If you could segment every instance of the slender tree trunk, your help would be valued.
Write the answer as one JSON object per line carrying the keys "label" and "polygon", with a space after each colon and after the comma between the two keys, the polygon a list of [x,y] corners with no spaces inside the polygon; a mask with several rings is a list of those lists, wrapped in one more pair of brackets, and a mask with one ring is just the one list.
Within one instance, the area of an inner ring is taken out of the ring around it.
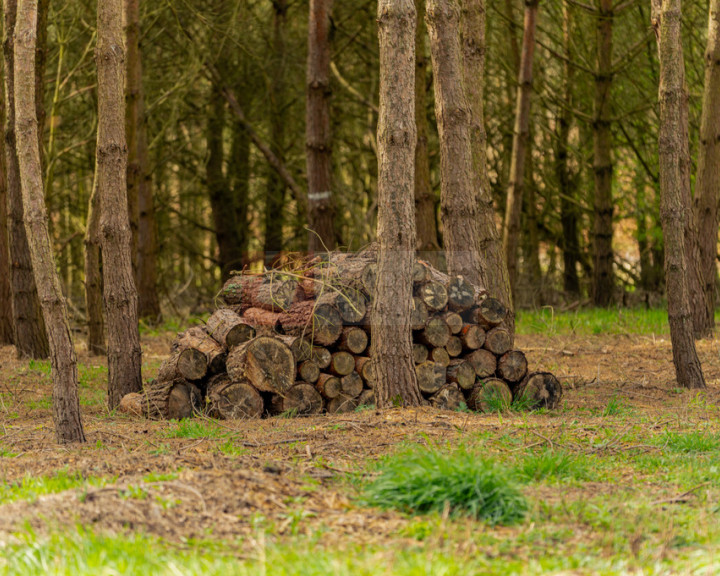
{"label": "slender tree trunk", "polygon": [[227,179],[233,196],[233,205],[232,209],[235,216],[236,246],[233,258],[235,269],[241,270],[247,263],[247,255],[249,235],[248,230],[248,201],[251,175],[250,158],[250,139],[245,129],[239,123],[235,123],[232,139],[231,152],[231,164],[228,169]]}
{"label": "slender tree trunk", "polygon": [[438,238],[435,197],[432,187],[428,145],[429,124],[427,116],[427,75],[428,59],[426,55],[426,38],[427,32],[424,19],[425,13],[425,0],[415,0],[417,16],[415,68],[415,114],[417,130],[417,142],[415,160],[415,214],[417,238],[417,249],[421,252],[427,252],[422,256],[427,257],[438,252],[440,248]]}
{"label": "slender tree trunk", "polygon": [[696,335],[704,336],[711,335],[715,324],[714,319],[717,279],[717,264],[718,198],[720,187],[720,0],[710,0],[708,39],[706,51],[704,92],[700,132],[699,155],[695,194],[693,201],[694,216],[697,223],[697,235],[700,258],[699,265],[701,277],[701,284],[704,295],[704,306],[699,306],[694,313],[694,323]]}
{"label": "slender tree trunk", "polygon": [[140,0],[125,0],[125,30],[127,45],[126,99],[127,103],[126,128],[128,147],[128,204],[132,236],[132,251],[136,283],[138,294],[138,309],[139,317],[157,321],[161,313],[157,289],[157,250],[155,216],[152,179],[149,169],[149,159],[145,113],[144,94],[142,83],[142,59],[140,45]]}
{"label": "slender tree trunk", "polygon": [[449,273],[453,275],[461,275],[476,286],[481,285],[478,243],[479,239],[478,196],[475,186],[478,180],[474,173],[472,146],[472,113],[466,93],[463,79],[464,69],[459,31],[460,23],[460,8],[458,0],[428,0],[426,18],[428,27],[434,75],[436,116],[440,141],[441,165],[441,218]]}
{"label": "slender tree trunk", "polygon": [[492,194],[487,173],[487,139],[484,121],[484,86],[486,43],[485,38],[486,11],[485,0],[462,0],[463,16],[462,21],[463,45],[464,82],[471,113],[471,141],[473,160],[474,187],[477,191],[479,202],[478,206],[480,279],[480,283],[509,309],[513,308],[507,267],[502,245],[502,240],[497,228]]}
{"label": "slender tree trunk", "polygon": [[503,243],[512,293],[515,293],[518,276],[518,248],[520,240],[520,232],[525,170],[525,159],[529,144],[530,99],[532,90],[532,73],[538,5],[539,0],[525,0],[525,10],[522,47],[516,105],[516,109],[509,185],[508,185]]}
{"label": "slender tree trunk", "polygon": [[378,190],[378,227],[377,234],[380,246],[376,292],[372,310],[371,356],[376,377],[375,392],[379,408],[390,407],[397,401],[406,406],[420,405],[421,399],[413,363],[411,322],[412,294],[412,269],[416,242],[413,210],[415,149],[417,141],[414,102],[414,65],[416,13],[413,0],[380,0],[378,6],[380,58],[380,109],[378,121],[378,151],[379,167]]}
{"label": "slender tree trunk", "polygon": [[334,214],[332,191],[332,148],[330,114],[330,99],[331,95],[330,78],[331,45],[330,40],[330,18],[332,7],[332,0],[310,0],[307,75],[306,138],[308,184],[309,222],[310,231],[309,248],[311,252],[335,249]]}
{"label": "slender tree trunk", "polygon": [[23,218],[23,205],[16,144],[16,129],[14,52],[13,41],[17,11],[17,0],[6,0],[4,4],[5,24],[4,52],[5,64],[5,99],[7,110],[5,129],[5,143],[7,187],[8,230],[11,266],[12,304],[14,327],[14,339],[18,355],[36,358],[48,358],[50,351],[33,272],[31,256]]}
{"label": "slender tree trunk", "polygon": [[88,352],[92,355],[103,355],[107,352],[105,336],[105,329],[102,294],[103,294],[101,245],[100,234],[100,219],[101,215],[100,198],[97,185],[94,181],[89,204],[84,242],[85,246],[85,259],[84,264],[86,312],[88,328],[88,337],[87,342]]}
{"label": "slender tree trunk", "polygon": [[142,390],[141,351],[139,337],[137,296],[132,267],[132,238],[128,213],[127,190],[127,147],[125,135],[126,112],[124,95],[125,77],[125,56],[122,25],[123,0],[99,0],[97,22],[98,38],[96,52],[98,75],[98,129],[96,163],[96,180],[101,207],[100,232],[103,261],[103,293],[108,329],[108,405],[111,410],[118,406],[124,395]]}
{"label": "slender tree trunk", "polygon": [[[12,288],[10,280],[11,274],[10,258],[8,241],[7,194],[7,175],[5,167],[5,151],[4,140],[0,140],[0,304],[0,341],[0,345],[10,345],[14,343],[14,334],[12,310]],[[4,94],[0,90],[0,133],[4,134],[6,113]],[[4,84],[4,79],[0,79]]]}
{"label": "slender tree trunk", "polygon": [[688,95],[686,89],[681,32],[682,0],[653,0],[653,24],[659,43],[660,77],[659,96],[660,108],[659,161],[660,174],[662,226],[665,240],[665,263],[669,320],[674,362],[678,385],[687,388],[705,388],[706,386],[694,343],[690,293],[688,281],[689,269],[685,247],[685,235],[688,217],[691,211],[690,201],[690,162],[688,128]]}
{"label": "slender tree trunk", "polygon": [[17,153],[27,233],[34,272],[42,304],[42,310],[48,330],[53,383],[53,408],[57,439],[60,443],[85,441],[80,415],[76,358],[59,278],[56,270],[48,228],[48,220],[44,200],[41,161],[38,136],[38,123],[36,111],[35,76],[35,54],[37,35],[37,0],[20,0],[17,9],[17,23],[15,31],[14,91],[16,106],[15,115],[17,130]]}

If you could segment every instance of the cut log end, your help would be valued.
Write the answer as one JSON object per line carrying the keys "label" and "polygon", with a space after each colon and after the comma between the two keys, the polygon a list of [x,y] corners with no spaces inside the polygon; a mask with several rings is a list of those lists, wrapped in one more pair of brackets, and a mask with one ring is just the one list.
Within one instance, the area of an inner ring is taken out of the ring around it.
{"label": "cut log end", "polygon": [[352,412],[358,407],[358,399],[342,395],[339,395],[328,402],[326,406],[327,412],[331,414],[339,414]]}
{"label": "cut log end", "polygon": [[499,327],[496,327],[487,332],[483,347],[499,357],[509,351],[512,347],[512,338],[509,332],[503,328]]}
{"label": "cut log end", "polygon": [[355,372],[351,372],[351,373],[341,378],[341,387],[343,395],[354,398],[359,397],[363,390],[363,381],[360,375]]}
{"label": "cut log end", "polygon": [[445,308],[448,303],[448,294],[445,286],[438,282],[431,281],[424,284],[418,288],[417,293],[418,296],[430,311],[439,311]]}
{"label": "cut log end", "polygon": [[323,401],[322,397],[314,387],[308,384],[299,384],[294,386],[283,395],[274,395],[272,399],[272,411],[276,414],[301,415],[312,415],[321,413],[323,408]]}
{"label": "cut log end", "polygon": [[508,382],[518,382],[522,380],[527,373],[528,364],[524,353],[517,350],[513,350],[506,353],[499,358],[497,371],[499,376]]}
{"label": "cut log end", "polygon": [[292,352],[288,346],[277,338],[260,336],[237,347],[230,352],[227,362],[227,370],[233,382],[240,382],[247,381],[260,391],[283,394],[295,384],[296,363]]}
{"label": "cut log end", "polygon": [[503,303],[494,298],[488,297],[483,300],[479,305],[477,312],[477,319],[479,324],[486,328],[490,328],[501,324],[507,316],[508,310]]}
{"label": "cut log end", "polygon": [[494,378],[490,378],[476,384],[468,397],[468,407],[473,410],[486,413],[506,410],[510,405],[512,401],[512,394],[508,385],[502,380]]}
{"label": "cut log end", "polygon": [[471,363],[464,360],[453,360],[447,368],[447,382],[456,383],[462,390],[470,390],[474,387],[476,380],[476,373]]}
{"label": "cut log end", "polygon": [[264,409],[263,398],[255,388],[246,382],[232,382],[226,375],[221,375],[221,377],[212,381],[208,385],[208,396],[209,412],[211,416],[229,420],[244,420],[262,417]]}
{"label": "cut log end", "polygon": [[477,325],[471,324],[466,324],[461,328],[460,337],[461,341],[465,349],[470,350],[476,350],[482,348],[486,339],[486,334],[483,328]]}
{"label": "cut log end", "polygon": [[473,368],[477,377],[484,378],[494,375],[497,369],[497,360],[494,354],[487,350],[476,350],[464,358]]}
{"label": "cut log end", "polygon": [[464,396],[456,384],[448,384],[442,388],[430,398],[431,405],[438,409],[456,411],[465,403],[465,398]]}
{"label": "cut log end", "polygon": [[419,387],[420,391],[426,394],[435,394],[446,382],[446,368],[443,366],[431,361],[427,361],[415,367]]}
{"label": "cut log end", "polygon": [[332,375],[321,373],[315,385],[318,392],[324,397],[328,399],[332,399],[338,397],[342,392],[342,384],[340,379]]}
{"label": "cut log end", "polygon": [[535,372],[528,375],[518,388],[516,392],[516,397],[522,402],[527,402],[529,409],[545,408],[550,409],[555,409],[559,407],[562,399],[563,391],[561,384],[553,374],[546,372]]}
{"label": "cut log end", "polygon": [[425,344],[432,348],[444,347],[447,343],[451,336],[450,328],[443,318],[439,316],[432,316],[426,323],[425,327],[420,336],[420,340]]}
{"label": "cut log end", "polygon": [[458,311],[463,311],[472,308],[475,304],[475,287],[461,276],[457,276],[451,279],[447,289],[448,305],[451,310]]}

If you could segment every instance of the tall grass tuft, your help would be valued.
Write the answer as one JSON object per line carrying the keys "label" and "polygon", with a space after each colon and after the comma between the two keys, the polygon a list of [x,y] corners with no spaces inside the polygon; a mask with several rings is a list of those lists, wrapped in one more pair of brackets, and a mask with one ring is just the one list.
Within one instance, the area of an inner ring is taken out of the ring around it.
{"label": "tall grass tuft", "polygon": [[655,438],[656,444],[665,446],[669,451],[681,453],[687,453],[710,452],[720,450],[720,435],[704,431],[695,431],[687,433],[673,432],[669,431]]}
{"label": "tall grass tuft", "polygon": [[552,478],[558,480],[572,479],[583,480],[589,479],[591,475],[586,461],[583,456],[570,454],[566,452],[546,449],[545,450],[527,455],[518,463],[518,472],[521,477],[531,481],[539,481]]}
{"label": "tall grass tuft", "polygon": [[485,521],[491,525],[500,524],[508,525],[521,521],[527,513],[528,504],[514,480],[512,472],[489,459],[481,457],[465,448],[448,452],[433,448],[416,447],[386,459],[381,467],[380,476],[365,488],[364,500],[368,505],[396,509],[409,513],[449,512],[452,516],[467,516]]}

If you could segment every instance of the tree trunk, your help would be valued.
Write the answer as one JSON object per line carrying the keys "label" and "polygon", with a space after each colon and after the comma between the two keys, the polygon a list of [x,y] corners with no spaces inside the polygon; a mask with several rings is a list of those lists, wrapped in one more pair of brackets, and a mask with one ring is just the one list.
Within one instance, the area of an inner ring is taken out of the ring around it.
{"label": "tree trunk", "polygon": [[128,194],[131,229],[133,233],[133,257],[138,295],[138,317],[157,321],[161,313],[157,290],[157,250],[155,212],[147,142],[147,125],[145,115],[144,93],[142,83],[142,61],[140,43],[140,0],[125,0],[125,31],[127,44],[126,85],[127,110],[126,121],[126,128],[128,147]]}
{"label": "tree trunk", "polygon": [[380,57],[380,109],[378,123],[378,216],[377,235],[380,246],[377,267],[377,280],[372,310],[371,354],[378,408],[390,407],[396,399],[406,406],[420,405],[421,399],[413,364],[411,320],[412,300],[412,274],[416,241],[413,208],[414,184],[414,162],[417,139],[414,114],[414,65],[416,13],[412,0],[380,0],[378,6]]}
{"label": "tree trunk", "polygon": [[[4,140],[0,140],[0,303],[0,345],[10,345],[14,343],[14,333],[12,309],[12,301],[11,270],[8,240],[7,195],[7,173],[5,167],[5,153]],[[6,110],[4,94],[0,91],[0,133],[4,133],[6,114]]]}
{"label": "tree trunk", "polygon": [[518,275],[518,246],[519,246],[525,171],[525,160],[529,144],[530,99],[532,90],[532,74],[538,6],[539,0],[525,0],[525,12],[521,59],[518,83],[509,186],[508,184],[503,244],[512,294],[515,294]]}
{"label": "tree trunk", "polygon": [[47,213],[44,202],[42,171],[38,134],[38,122],[36,110],[35,77],[35,56],[37,32],[37,0],[20,0],[18,4],[14,51],[15,100],[18,104],[15,111],[17,127],[17,154],[27,235],[32,263],[50,343],[53,386],[53,411],[58,443],[84,442],[85,438],[80,417],[78,389],[77,363],[59,278],[56,270],[48,228]]}
{"label": "tree trunk", "polygon": [[415,115],[417,130],[417,141],[415,157],[415,215],[417,239],[417,250],[422,253],[424,258],[437,257],[437,253],[440,249],[438,238],[435,197],[432,186],[428,146],[429,126],[427,115],[427,72],[428,60],[426,52],[425,0],[415,0],[417,15],[415,68]]}
{"label": "tree trunk", "polygon": [[662,227],[665,240],[665,263],[669,320],[674,362],[678,385],[685,388],[706,388],[705,381],[693,338],[693,324],[688,277],[689,267],[684,243],[688,216],[691,210],[690,201],[690,161],[688,131],[688,96],[685,86],[685,75],[681,31],[681,0],[653,0],[653,24],[659,43],[660,77],[659,96],[660,108],[659,161],[660,175]]}
{"label": "tree trunk", "polygon": [[612,161],[611,104],[612,72],[613,25],[614,21],[613,0],[599,0],[596,39],[597,65],[595,79],[594,114],[593,125],[594,147],[594,162],[593,166],[595,186],[594,207],[594,233],[593,301],[596,306],[609,306],[614,299],[613,249],[612,245],[614,208],[612,194],[613,165]]}
{"label": "tree trunk", "polygon": [[96,162],[96,183],[100,200],[100,234],[103,259],[103,293],[108,330],[108,404],[111,411],[118,405],[123,396],[142,389],[141,360],[138,320],[138,299],[132,268],[132,237],[128,212],[127,189],[127,148],[125,136],[125,102],[124,93],[125,57],[122,24],[123,0],[99,0],[98,5],[98,38],[96,52],[98,75],[98,128]]}
{"label": "tree trunk", "polygon": [[478,195],[480,285],[495,297],[501,300],[508,309],[513,309],[508,271],[502,244],[502,240],[497,228],[492,194],[487,173],[487,139],[484,121],[484,85],[486,48],[485,31],[486,11],[485,0],[462,0],[463,12],[462,27],[463,35],[464,77],[465,89],[471,113],[471,137],[473,160],[474,187]]}
{"label": "tree trunk", "polygon": [[331,159],[332,147],[330,117],[330,98],[331,94],[330,81],[330,16],[332,8],[332,0],[310,0],[308,36],[306,132],[309,218],[310,237],[308,249],[312,252],[331,250],[335,248],[334,213],[332,191],[332,164]]}
{"label": "tree trunk", "polygon": [[14,52],[14,35],[17,12],[17,0],[6,0],[4,4],[5,22],[4,54],[5,64],[5,100],[7,108],[7,115],[5,127],[5,152],[6,156],[8,231],[11,267],[12,303],[15,345],[18,355],[36,358],[47,358],[50,353],[49,345],[32,268],[32,260],[23,217],[23,203],[16,145],[16,124]]}
{"label": "tree trunk", "polygon": [[94,183],[89,204],[86,227],[85,242],[85,262],[84,260],[86,312],[88,327],[88,336],[87,345],[90,355],[104,355],[106,351],[105,329],[102,298],[103,288],[102,282],[100,234],[101,201],[97,185]]}
{"label": "tree trunk", "polygon": [[461,275],[476,286],[480,286],[480,264],[478,248],[479,231],[478,222],[478,197],[475,187],[471,133],[472,114],[464,87],[463,75],[464,71],[459,32],[460,10],[458,0],[428,0],[426,18],[428,27],[434,75],[436,116],[440,141],[441,167],[441,217],[448,269],[451,275]]}
{"label": "tree trunk", "polygon": [[717,261],[718,197],[720,186],[720,0],[710,0],[708,38],[705,62],[705,76],[702,115],[701,120],[699,154],[695,193],[693,201],[694,214],[697,225],[697,235],[700,258],[699,264],[704,301],[704,305],[695,310],[694,317],[695,334],[702,336],[711,335],[714,327],[715,295],[717,283]]}

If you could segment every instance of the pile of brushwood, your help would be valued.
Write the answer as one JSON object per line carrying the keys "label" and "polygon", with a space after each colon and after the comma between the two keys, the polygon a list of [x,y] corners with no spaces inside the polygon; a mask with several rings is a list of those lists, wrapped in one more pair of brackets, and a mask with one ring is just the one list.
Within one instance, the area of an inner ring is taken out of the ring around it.
{"label": "pile of brushwood", "polygon": [[[223,306],[210,316],[205,326],[193,326],[177,336],[156,380],[147,384],[142,394],[127,395],[121,409],[159,419],[184,418],[200,411],[212,417],[231,419],[278,415],[340,413],[375,404],[373,363],[369,357],[370,313],[377,269],[375,248],[355,254],[332,253],[286,270],[233,276],[222,288]],[[412,314],[413,356],[420,392],[433,407],[454,410],[466,406],[472,410],[488,412],[507,407],[514,399],[522,406],[555,408],[562,397],[561,384],[548,372],[529,372],[525,354],[512,348],[512,338],[505,325],[508,314],[506,307],[460,277],[451,277],[418,260],[413,267],[414,308]]]}

